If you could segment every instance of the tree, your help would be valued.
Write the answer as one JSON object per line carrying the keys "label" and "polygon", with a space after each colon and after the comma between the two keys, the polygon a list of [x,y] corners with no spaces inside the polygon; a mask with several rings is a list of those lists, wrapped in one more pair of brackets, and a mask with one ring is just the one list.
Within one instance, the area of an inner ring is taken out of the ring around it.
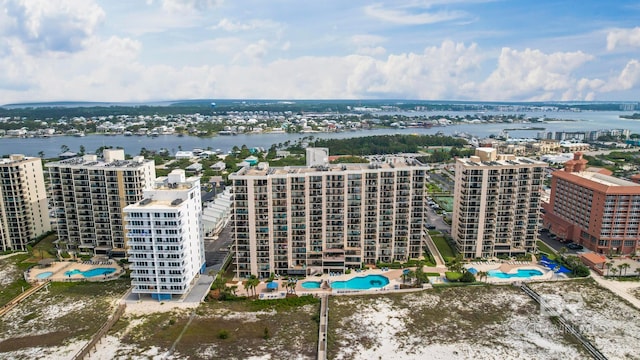
{"label": "tree", "polygon": [[638,277],[640,277],[640,268],[636,268],[635,271],[636,272]]}
{"label": "tree", "polygon": [[248,290],[253,293],[253,296],[257,295],[256,294],[256,287],[259,285],[260,281],[255,275],[251,275],[249,279],[246,281],[246,285],[245,285],[247,289]]}
{"label": "tree", "polygon": [[44,151],[41,150],[37,153],[39,158],[43,159],[45,155]]}
{"label": "tree", "polygon": [[620,274],[620,276],[622,276],[623,264],[620,264],[616,266],[617,268],[617,272],[621,273]]}
{"label": "tree", "polygon": [[488,272],[484,271],[479,271],[476,275],[476,276],[480,281],[484,280],[482,279],[487,280],[488,274]]}
{"label": "tree", "polygon": [[613,265],[613,263],[612,262],[608,262],[604,265],[607,267],[607,276],[609,276],[611,269]]}
{"label": "tree", "polygon": [[79,150],[79,155],[83,155],[85,154],[85,150],[86,150],[84,145],[80,145]]}
{"label": "tree", "polygon": [[62,146],[61,144],[60,150],[61,148],[61,153],[64,153],[69,151],[69,147],[67,145],[63,144]]}
{"label": "tree", "polygon": [[561,258],[565,258],[564,257],[568,250],[565,246],[561,247],[558,251],[558,252],[561,257]]}
{"label": "tree", "polygon": [[465,269],[461,278],[460,277],[460,282],[470,283],[476,281],[476,277],[469,271]]}
{"label": "tree", "polygon": [[627,271],[630,267],[630,265],[626,263],[624,263],[620,265],[620,269],[623,270],[624,270],[624,277],[625,275],[626,277]]}
{"label": "tree", "polygon": [[614,277],[618,272],[618,269],[617,268],[613,268],[610,270]]}

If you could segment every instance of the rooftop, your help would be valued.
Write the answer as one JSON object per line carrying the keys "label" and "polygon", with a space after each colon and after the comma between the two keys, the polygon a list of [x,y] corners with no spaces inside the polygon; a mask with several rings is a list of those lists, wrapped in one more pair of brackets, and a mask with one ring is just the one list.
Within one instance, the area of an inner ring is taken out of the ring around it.
{"label": "rooftop", "polygon": [[341,173],[353,171],[374,170],[410,169],[419,166],[418,163],[400,158],[393,158],[394,161],[366,163],[333,164],[317,166],[297,166],[275,167],[262,166],[252,167],[238,172],[239,175],[252,176],[282,175],[293,174],[300,174],[323,173],[327,172],[334,173]]}

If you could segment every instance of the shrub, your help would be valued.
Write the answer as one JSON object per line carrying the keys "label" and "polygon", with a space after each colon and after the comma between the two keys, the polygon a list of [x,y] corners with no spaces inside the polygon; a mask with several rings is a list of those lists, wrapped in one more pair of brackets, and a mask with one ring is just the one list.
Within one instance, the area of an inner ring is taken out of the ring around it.
{"label": "shrub", "polygon": [[462,275],[460,279],[460,282],[468,283],[475,282],[476,278],[475,277],[471,272],[467,271],[465,271]]}
{"label": "shrub", "polygon": [[448,281],[455,282],[459,281],[462,278],[463,274],[459,272],[445,272],[445,275]]}
{"label": "shrub", "polygon": [[228,338],[229,336],[229,332],[226,330],[223,329],[218,332],[218,338],[223,340]]}

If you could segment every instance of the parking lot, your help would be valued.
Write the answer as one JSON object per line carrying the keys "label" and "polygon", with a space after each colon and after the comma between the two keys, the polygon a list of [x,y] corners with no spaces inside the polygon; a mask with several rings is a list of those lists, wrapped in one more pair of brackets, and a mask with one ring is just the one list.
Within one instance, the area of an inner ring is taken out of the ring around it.
{"label": "parking lot", "polygon": [[582,252],[586,249],[579,250],[573,249],[568,248],[567,245],[569,243],[564,243],[560,242],[557,238],[552,237],[550,233],[540,232],[538,237],[542,241],[555,250],[558,251],[563,247],[567,248],[567,252],[567,254],[571,254],[576,255],[580,252]]}

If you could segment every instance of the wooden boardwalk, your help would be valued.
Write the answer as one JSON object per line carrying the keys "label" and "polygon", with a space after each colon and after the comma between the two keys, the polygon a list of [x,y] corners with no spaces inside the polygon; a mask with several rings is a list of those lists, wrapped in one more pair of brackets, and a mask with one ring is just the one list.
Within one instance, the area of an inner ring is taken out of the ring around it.
{"label": "wooden boardwalk", "polygon": [[50,279],[28,289],[17,296],[8,303],[0,308],[0,317],[4,316],[8,312],[20,303],[31,295],[43,288],[48,286],[50,283]]}

